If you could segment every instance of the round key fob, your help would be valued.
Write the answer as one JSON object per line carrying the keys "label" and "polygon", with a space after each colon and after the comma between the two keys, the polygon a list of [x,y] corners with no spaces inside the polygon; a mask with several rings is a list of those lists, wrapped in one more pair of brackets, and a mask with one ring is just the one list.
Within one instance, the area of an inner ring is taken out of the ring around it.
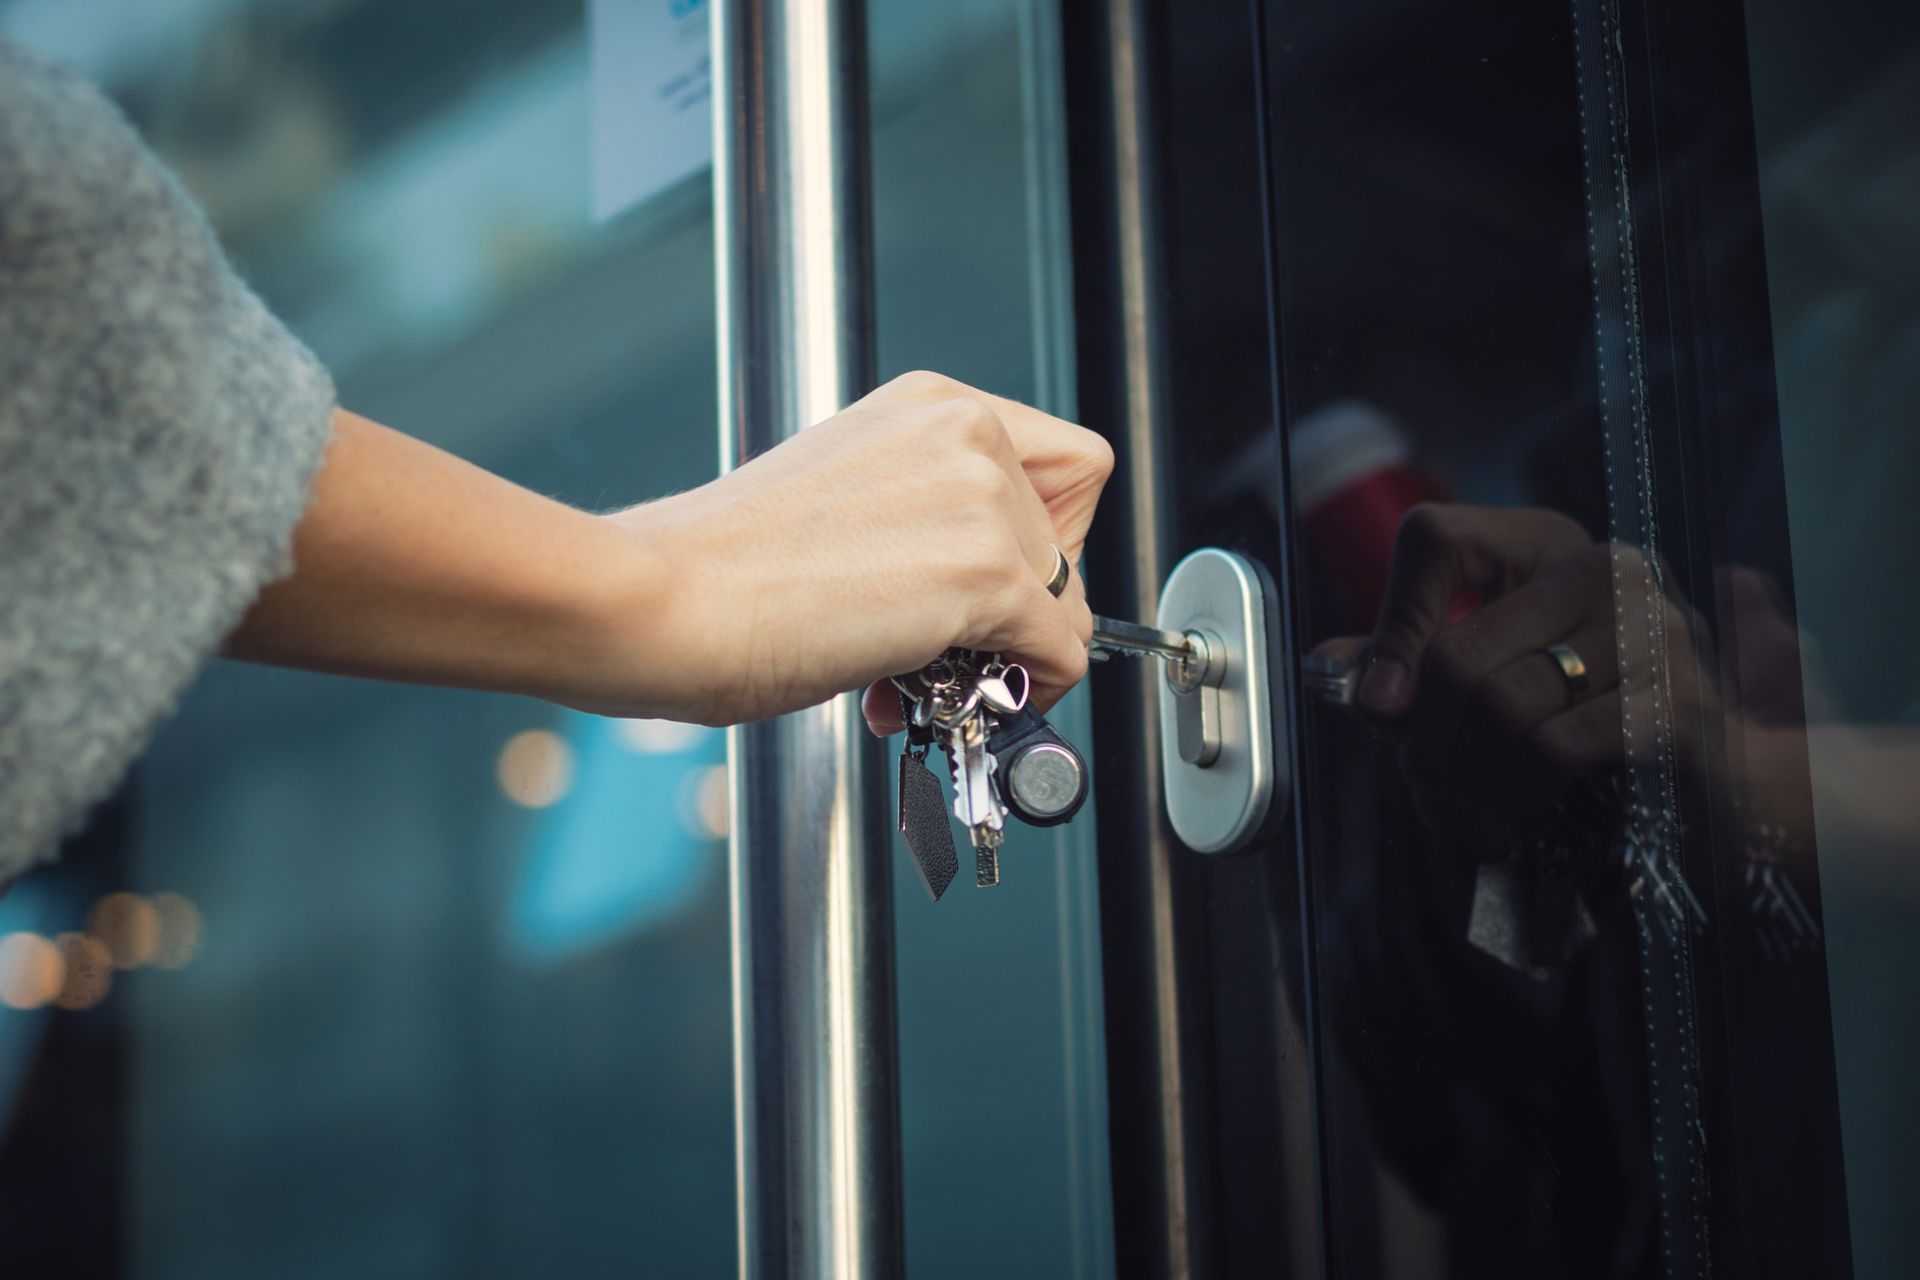
{"label": "round key fob", "polygon": [[998,765],[993,777],[1008,811],[1031,826],[1051,826],[1069,822],[1085,801],[1089,788],[1089,773],[1082,755],[1030,705],[1003,719],[988,741],[988,749]]}

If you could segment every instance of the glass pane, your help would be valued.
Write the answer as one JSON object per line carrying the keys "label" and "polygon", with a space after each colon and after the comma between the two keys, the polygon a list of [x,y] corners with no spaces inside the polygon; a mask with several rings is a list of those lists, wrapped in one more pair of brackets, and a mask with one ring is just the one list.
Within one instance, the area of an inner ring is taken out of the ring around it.
{"label": "glass pane", "polygon": [[1265,5],[1284,433],[1290,460],[1300,624],[1320,679],[1357,658],[1359,708],[1318,697],[1304,707],[1301,805],[1311,906],[1327,1237],[1333,1274],[1343,1276],[1895,1276],[1909,1253],[1915,1111],[1900,1068],[1915,1052],[1914,957],[1913,691],[1898,650],[1912,606],[1909,516],[1914,277],[1915,30],[1866,3],[1807,14],[1790,5],[1707,3],[1668,13],[1599,0],[1529,8],[1391,3]]}
{"label": "glass pane", "polygon": [[[119,974],[95,1009],[0,1013],[0,1111],[13,1117],[0,1158],[7,1203],[35,1210],[7,1233],[10,1273],[175,1276],[614,1274],[643,1259],[661,1274],[726,1274],[733,1266],[732,1127],[721,735],[700,729],[593,719],[510,698],[386,686],[216,664],[153,746],[122,808],[56,871],[27,881],[1,905],[0,931],[111,929],[160,929],[152,962]],[[112,91],[202,202],[253,284],[335,372],[343,403],[545,492],[588,506],[616,506],[701,482],[716,469],[710,205],[705,177],[691,177],[605,224],[590,217],[589,50],[578,0],[381,4],[358,0],[64,4],[18,0],[0,7],[0,29],[73,62]]]}
{"label": "glass pane", "polygon": [[1911,1207],[1920,1188],[1920,1101],[1911,1085],[1920,1073],[1920,1004],[1912,979],[1920,970],[1920,814],[1911,785],[1920,767],[1920,681],[1907,658],[1908,640],[1920,627],[1920,518],[1909,489],[1920,468],[1914,406],[1920,398],[1920,142],[1920,14],[1911,7],[1853,0],[1810,11],[1774,0],[1746,4],[1752,102],[1801,653],[1808,703],[1806,747],[1811,773],[1811,822],[1817,834],[1854,1275],[1875,1280],[1911,1274],[1920,1236]]}
{"label": "glass pane", "polygon": [[[976,890],[963,844],[961,875],[938,904],[931,903],[902,846],[895,873],[907,1262],[914,1277],[968,1277],[1005,1272],[1013,1258],[1022,1274],[1091,1277],[1112,1274],[1093,804],[1088,803],[1070,826],[1041,830],[1010,823],[998,888]],[[923,366],[1071,417],[1073,364],[1058,43],[1052,7],[1043,0],[980,0],[935,6],[876,0],[870,2],[878,355],[883,378]],[[1048,718],[1084,751],[1091,747],[1085,702],[1078,693]]]}

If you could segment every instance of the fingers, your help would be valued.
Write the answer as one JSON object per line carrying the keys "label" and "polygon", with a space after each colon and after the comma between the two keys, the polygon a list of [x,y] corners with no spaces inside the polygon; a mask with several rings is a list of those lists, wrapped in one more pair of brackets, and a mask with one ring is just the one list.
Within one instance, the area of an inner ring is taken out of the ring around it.
{"label": "fingers", "polygon": [[1418,692],[1421,663],[1429,643],[1445,624],[1457,597],[1468,589],[1496,597],[1529,578],[1543,565],[1590,541],[1576,523],[1557,513],[1539,510],[1508,510],[1429,504],[1413,508],[1402,521],[1396,541],[1385,601],[1376,624],[1358,694],[1360,707],[1377,718],[1395,718],[1407,712]]}
{"label": "fingers", "polygon": [[969,646],[1002,653],[1025,666],[1032,680],[1032,701],[1045,712],[1086,675],[1093,620],[1082,595],[1072,591],[1055,600],[1037,580],[999,600],[986,602],[992,612],[983,614],[982,638]]}
{"label": "fingers", "polygon": [[[900,376],[867,397],[847,417],[863,434],[848,435],[856,451],[904,426],[887,464],[912,494],[902,502],[926,513],[939,542],[918,600],[934,627],[943,644],[998,652],[1028,668],[1036,705],[1047,708],[1084,675],[1091,624],[1083,582],[1074,570],[1099,494],[1112,468],[1112,452],[1097,435],[1044,413],[930,372]],[[899,730],[898,701],[883,683],[867,689],[862,708],[876,733]],[[1062,554],[1069,560],[1069,579],[1057,600],[1045,589]],[[904,669],[934,656],[938,649],[902,664]]]}
{"label": "fingers", "polygon": [[883,737],[905,730],[905,725],[901,714],[900,695],[889,679],[871,684],[863,694],[862,711],[871,733]]}
{"label": "fingers", "polygon": [[1497,721],[1513,729],[1534,726],[1585,700],[1614,688],[1618,684],[1617,652],[1612,628],[1604,624],[1583,629],[1555,643],[1572,650],[1586,670],[1585,689],[1578,689],[1558,660],[1544,647],[1523,654],[1484,682],[1481,699]]}
{"label": "fingers", "polygon": [[[1060,599],[1053,598],[1042,583],[1033,581],[1022,590],[1011,591],[983,616],[978,638],[958,641],[965,647],[1001,653],[1025,666],[1031,681],[1030,701],[1042,712],[1049,710],[1086,675],[1093,618],[1081,593],[1071,587]],[[889,681],[877,681],[864,691],[862,710],[871,732],[883,736],[904,730],[898,691]]]}
{"label": "fingers", "polygon": [[872,394],[868,399],[897,399],[927,405],[963,400],[989,409],[1002,426],[1014,457],[1050,518],[1056,535],[1053,539],[1073,562],[1078,560],[1101,493],[1114,467],[1113,448],[1099,434],[1006,397],[998,396],[937,373],[918,371],[899,376]]}
{"label": "fingers", "polygon": [[[1025,664],[1034,680],[1036,701],[1047,707],[1084,675],[1091,619],[1078,573],[1073,570],[1074,553],[1060,543],[1063,537],[1027,475],[991,397],[975,396],[957,402],[964,406],[955,416],[955,428],[967,433],[969,445],[998,465],[1005,483],[1003,515],[1006,527],[1017,543],[1022,566],[1014,576],[986,595],[976,616],[976,634],[961,638],[959,644],[1006,653]],[[1069,556],[1069,581],[1057,599],[1045,587],[1055,572],[1059,553]]]}
{"label": "fingers", "polygon": [[1078,560],[1101,493],[1112,472],[1115,458],[1110,444],[1096,433],[1005,397],[988,396],[1002,419],[1022,465],[1059,531],[1061,545],[1071,562]]}
{"label": "fingers", "polygon": [[[1416,710],[1417,718],[1444,726],[1454,726],[1476,697],[1481,697],[1502,671],[1533,655],[1564,684],[1564,678],[1542,651],[1588,625],[1599,626],[1609,664],[1613,655],[1610,583],[1605,546],[1592,544],[1538,575],[1523,587],[1498,598],[1461,621],[1442,627],[1420,654],[1417,668],[1421,692]],[[1542,672],[1538,663],[1520,667],[1519,678]],[[1535,680],[1536,686],[1557,697],[1552,684]],[[1590,637],[1587,648],[1597,648]]]}
{"label": "fingers", "polygon": [[1051,515],[1027,475],[1002,424],[996,416],[994,423],[998,429],[991,444],[994,456],[1008,477],[1014,509],[1014,526],[1029,568],[1044,583],[1052,578],[1057,569],[1057,553],[1067,555],[1070,569],[1069,588],[1078,575],[1070,570],[1077,555],[1062,544],[1063,535],[1056,526]]}
{"label": "fingers", "polygon": [[1420,714],[1426,749],[1435,754],[1472,765],[1509,759],[1515,743],[1527,741],[1540,727],[1576,705],[1611,692],[1617,681],[1614,638],[1610,624],[1602,622],[1554,642],[1567,644],[1581,659],[1587,671],[1586,688],[1577,691],[1558,662],[1540,646],[1522,653],[1482,677],[1455,709],[1432,721]]}

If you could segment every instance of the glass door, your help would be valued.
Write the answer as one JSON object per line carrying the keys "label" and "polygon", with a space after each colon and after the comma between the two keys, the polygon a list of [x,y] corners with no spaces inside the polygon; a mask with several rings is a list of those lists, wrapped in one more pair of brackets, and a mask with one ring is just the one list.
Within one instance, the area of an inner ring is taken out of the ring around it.
{"label": "glass door", "polygon": [[[507,697],[391,686],[215,663],[153,745],[108,824],[0,902],[0,935],[98,940],[112,955],[94,989],[12,991],[0,1021],[0,1207],[9,1274],[130,1276],[610,1274],[640,1256],[677,1275],[725,1274],[733,1252],[723,745],[718,732],[662,723],[607,721]],[[77,5],[0,3],[0,31],[100,83],[193,193],[252,286],[333,371],[343,403],[541,491],[587,506],[615,506],[699,483],[715,474],[711,215],[705,174],[668,181],[619,217],[596,220],[591,199],[591,37],[581,3],[161,3]]]}
{"label": "glass door", "polygon": [[[726,852],[728,783],[722,734],[688,725],[604,720],[514,698],[382,685],[217,663],[190,692],[121,796],[61,860],[0,899],[0,1270],[22,1276],[725,1276],[737,1271]],[[254,288],[333,371],[343,403],[543,492],[586,507],[613,508],[700,484],[717,470],[713,215],[707,164],[706,5],[593,0],[44,3],[0,0],[0,32],[98,82],[187,186]],[[929,902],[902,849],[895,886],[906,1263],[915,1277],[991,1275],[1015,1258],[1031,1275],[1097,1277],[1112,1273],[1094,828],[1090,815],[1070,828],[1021,830],[1006,844],[1004,886]],[[1042,0],[867,3],[879,373],[928,367],[1072,416],[1074,353],[1058,14]],[[1090,741],[1082,694],[1053,715],[1072,741]]]}
{"label": "glass door", "polygon": [[[1105,104],[1081,120],[1084,192],[1139,206],[1088,230],[1087,262],[1141,277],[1157,310],[1144,363],[1123,327],[1083,313],[1083,398],[1127,424],[1120,471],[1132,527],[1112,530],[1093,567],[1226,545],[1266,563],[1283,592],[1282,710],[1296,801],[1246,853],[1207,859],[1179,847],[1150,810],[1121,836],[1101,796],[1115,1202],[1122,1274],[1529,1277],[1895,1276],[1909,1268],[1914,1111],[1898,1065],[1912,1055],[1916,823],[1912,679],[1897,655],[1912,609],[1911,453],[1915,223],[1904,191],[1916,156],[1913,24],[1865,3],[1809,14],[1758,0],[1657,11],[1600,0],[1531,9],[1387,2],[1260,4],[1235,15],[1116,3],[1085,24],[1084,85]],[[1095,727],[1144,722],[1136,692],[1096,688]],[[1141,605],[1136,585],[1090,574],[1102,612]],[[1100,776],[1151,765],[1113,749]]]}
{"label": "glass door", "polygon": [[[905,1268],[915,1278],[1016,1274],[1094,1280],[1113,1271],[1100,970],[1098,831],[1091,805],[1070,825],[1045,829],[1010,823],[999,887],[977,891],[967,875],[933,903],[900,838],[893,867]],[[876,346],[881,379],[927,367],[1072,419],[1074,404],[1073,266],[1067,205],[1060,22],[1049,0],[976,0],[932,6],[910,0],[867,0],[871,76]],[[1091,742],[1086,696],[1077,691],[1048,717],[1073,743]]]}

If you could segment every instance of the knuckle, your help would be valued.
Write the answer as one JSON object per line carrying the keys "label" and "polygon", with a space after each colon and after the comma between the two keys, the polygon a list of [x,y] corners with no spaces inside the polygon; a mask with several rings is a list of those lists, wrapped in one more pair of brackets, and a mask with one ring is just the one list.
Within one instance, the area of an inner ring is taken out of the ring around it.
{"label": "knuckle", "polygon": [[949,398],[956,394],[959,384],[949,377],[930,370],[918,369],[897,376],[887,384],[888,388],[901,394],[924,399]]}
{"label": "knuckle", "polygon": [[1083,650],[1091,644],[1093,631],[1093,617],[1090,608],[1083,599],[1075,602],[1071,612],[1071,624],[1076,639]]}
{"label": "knuckle", "polygon": [[961,398],[950,402],[947,408],[949,419],[948,430],[954,433],[968,448],[982,453],[995,454],[1006,446],[1008,438],[1004,425],[991,408],[977,399]]}
{"label": "knuckle", "polygon": [[1081,428],[1082,447],[1088,469],[1103,483],[1111,477],[1116,463],[1116,456],[1112,445],[1105,437],[1093,431]]}

